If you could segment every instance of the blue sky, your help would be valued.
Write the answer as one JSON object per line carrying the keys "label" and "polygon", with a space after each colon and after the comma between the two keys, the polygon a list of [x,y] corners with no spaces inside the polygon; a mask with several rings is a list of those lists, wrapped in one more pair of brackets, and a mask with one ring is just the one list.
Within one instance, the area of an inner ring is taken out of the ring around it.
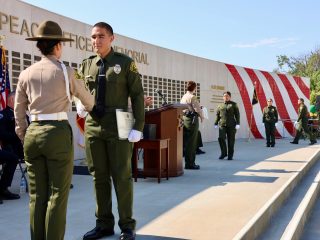
{"label": "blue sky", "polygon": [[116,1],[102,0],[92,0],[88,1],[80,0],[67,0],[63,1],[51,0],[24,0],[28,3],[91,25],[99,21],[108,22],[114,29],[116,33],[162,47],[189,54],[209,59],[238,65],[253,68],[270,71],[277,67],[277,55],[285,54],[289,56],[298,57],[320,47],[320,19],[319,15],[320,1],[312,0],[230,0],[226,1],[208,0],[127,0]]}

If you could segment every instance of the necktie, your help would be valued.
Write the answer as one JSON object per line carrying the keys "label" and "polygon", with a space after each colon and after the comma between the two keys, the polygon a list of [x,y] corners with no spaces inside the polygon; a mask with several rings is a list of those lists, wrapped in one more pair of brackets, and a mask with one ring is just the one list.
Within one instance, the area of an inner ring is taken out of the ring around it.
{"label": "necktie", "polygon": [[99,72],[98,79],[98,86],[96,100],[96,104],[99,109],[104,109],[105,103],[106,78],[106,73],[105,66],[103,60],[100,60]]}

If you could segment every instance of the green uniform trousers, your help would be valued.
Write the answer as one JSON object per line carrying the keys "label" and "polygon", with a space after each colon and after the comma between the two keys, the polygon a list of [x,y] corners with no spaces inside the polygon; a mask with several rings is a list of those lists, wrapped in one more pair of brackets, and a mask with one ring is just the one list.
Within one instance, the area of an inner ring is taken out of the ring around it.
{"label": "green uniform trousers", "polygon": [[112,182],[115,189],[118,205],[119,220],[118,224],[121,230],[128,229],[135,230],[136,221],[132,218],[133,210],[133,186],[131,164],[131,160],[133,147],[133,143],[128,142],[128,140],[108,139],[107,134],[100,125],[89,125],[87,120],[85,131],[86,131],[85,135],[86,153],[89,172],[93,176],[96,202],[96,225],[105,229],[114,229],[114,217],[112,213]]}
{"label": "green uniform trousers", "polygon": [[[219,126],[219,135],[218,140],[220,147],[222,157],[223,156],[227,156],[232,158],[234,153],[234,149],[235,139],[236,130],[234,126],[230,127]],[[226,138],[227,140],[228,145],[226,145]]]}
{"label": "green uniform trousers", "polygon": [[183,135],[183,139],[185,154],[185,167],[191,167],[195,165],[196,151],[198,144],[198,135],[199,123],[198,116],[195,116],[193,121],[193,117],[191,117],[183,116],[184,126]]}
{"label": "green uniform trousers", "polygon": [[298,142],[301,137],[303,133],[304,132],[307,136],[311,142],[314,141],[315,141],[315,137],[313,133],[310,130],[308,126],[308,123],[306,122],[299,122],[299,126],[297,130],[296,135],[293,141],[298,143]]}
{"label": "green uniform trousers", "polygon": [[27,167],[29,179],[30,211],[31,240],[63,240],[65,232],[67,205],[73,170],[73,146],[72,131],[68,121],[40,121],[31,123],[27,130],[24,141],[24,151]]}
{"label": "green uniform trousers", "polygon": [[203,147],[203,144],[201,132],[198,130],[197,144],[197,148]]}
{"label": "green uniform trousers", "polygon": [[267,144],[267,146],[274,146],[275,144],[275,123],[265,122],[264,125],[265,125],[265,129]]}

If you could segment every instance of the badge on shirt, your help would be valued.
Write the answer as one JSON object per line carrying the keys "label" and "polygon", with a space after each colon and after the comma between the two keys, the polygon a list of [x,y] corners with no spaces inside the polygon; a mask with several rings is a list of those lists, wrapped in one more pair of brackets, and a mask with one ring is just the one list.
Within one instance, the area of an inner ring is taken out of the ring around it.
{"label": "badge on shirt", "polygon": [[116,64],[113,69],[116,74],[119,74],[121,71],[121,66],[118,64]]}

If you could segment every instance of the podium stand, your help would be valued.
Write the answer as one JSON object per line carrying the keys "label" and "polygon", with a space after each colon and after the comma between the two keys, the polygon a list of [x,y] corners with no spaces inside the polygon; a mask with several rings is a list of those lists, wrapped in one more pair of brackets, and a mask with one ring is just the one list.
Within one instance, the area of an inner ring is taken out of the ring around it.
{"label": "podium stand", "polygon": [[[175,103],[177,104],[169,104],[159,108],[148,111],[145,115],[145,124],[156,124],[156,139],[170,139],[169,146],[169,176],[172,177],[179,176],[183,174],[183,126],[182,116],[183,116],[182,110],[187,108],[187,105],[183,104]],[[158,154],[153,150],[145,150],[144,155],[144,176],[157,177],[157,170]],[[161,166],[165,166],[166,160],[166,156],[165,151],[161,154]]]}

